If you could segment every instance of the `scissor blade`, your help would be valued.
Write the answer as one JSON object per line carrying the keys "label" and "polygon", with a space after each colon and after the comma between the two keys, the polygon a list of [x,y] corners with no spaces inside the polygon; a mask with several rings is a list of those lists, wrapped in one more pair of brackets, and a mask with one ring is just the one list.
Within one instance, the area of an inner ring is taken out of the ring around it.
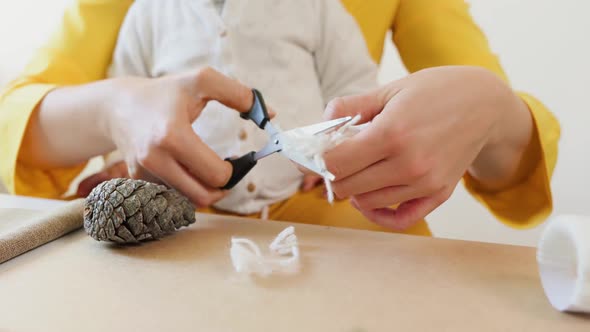
{"label": "scissor blade", "polygon": [[272,154],[282,150],[282,143],[280,142],[279,135],[274,135],[272,136],[271,136],[269,141],[262,149],[255,153],[254,158],[256,161],[266,157]]}
{"label": "scissor blade", "polygon": [[267,122],[264,129],[269,137],[272,138],[278,134],[279,132],[270,121],[268,122]]}
{"label": "scissor blade", "polygon": [[321,176],[327,175],[330,181],[333,181],[335,178],[335,176],[326,170],[321,169],[314,163],[306,158],[302,155],[298,153],[288,153],[284,151],[279,152],[292,161],[317,174]]}
{"label": "scissor blade", "polygon": [[337,127],[346,123],[353,119],[350,115],[346,117],[344,117],[328,121],[322,122],[307,126],[303,127],[296,128],[288,131],[288,132],[295,131],[307,135],[314,135],[322,133]]}

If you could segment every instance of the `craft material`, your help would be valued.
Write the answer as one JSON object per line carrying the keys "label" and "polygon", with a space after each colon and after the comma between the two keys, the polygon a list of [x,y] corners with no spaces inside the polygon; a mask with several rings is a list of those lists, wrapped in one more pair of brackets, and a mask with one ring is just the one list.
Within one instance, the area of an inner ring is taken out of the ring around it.
{"label": "craft material", "polygon": [[[78,199],[63,205],[48,212],[36,212],[26,211],[30,217],[20,220],[7,229],[0,230],[0,263],[4,262],[42,245],[52,241],[68,233],[81,227],[83,222],[82,214],[84,203],[84,199]],[[3,223],[10,222],[11,211],[6,211],[7,215],[1,218]]]}
{"label": "craft material", "polygon": [[537,258],[542,284],[549,301],[557,310],[573,312],[590,312],[590,217],[570,215],[561,215],[551,219],[542,236],[537,251]]}
{"label": "craft material", "polygon": [[298,272],[300,268],[300,255],[298,243],[293,226],[289,226],[284,230],[269,244],[270,254],[264,255],[256,243],[249,239],[232,237],[231,242],[230,254],[233,266],[237,273],[252,274],[264,277],[269,276],[274,273],[283,274],[293,274]]}
{"label": "craft material", "polygon": [[314,163],[319,170],[319,174],[323,177],[329,202],[333,203],[334,198],[331,183],[334,179],[332,174],[328,172],[323,156],[325,152],[333,148],[347,139],[351,137],[360,131],[361,126],[355,126],[361,119],[359,114],[336,130],[330,130],[314,134],[298,128],[282,133],[283,138],[282,142],[284,151],[288,153],[295,153],[303,156],[310,163]]}
{"label": "craft material", "polygon": [[165,186],[138,180],[118,178],[104,182],[94,188],[86,200],[84,212],[84,228],[89,235],[99,241],[109,241],[119,243],[136,243],[141,241],[158,239],[169,234],[182,227],[187,226],[195,222],[195,207],[188,199],[176,191]]}
{"label": "craft material", "polygon": [[[264,100],[261,93],[257,90],[253,89],[254,102],[252,107],[248,112],[239,114],[243,119],[250,120],[256,124],[261,129],[265,131],[269,139],[267,144],[260,151],[252,151],[238,158],[230,158],[225,159],[232,164],[232,173],[228,182],[221,189],[231,189],[247,175],[256,165],[259,160],[275,153],[280,153],[287,158],[307,169],[320,175],[329,177],[330,182],[335,177],[327,171],[324,166],[323,170],[317,166],[317,164],[301,154],[295,149],[284,148],[282,142],[285,136],[289,132],[282,132],[271,123]],[[306,135],[314,135],[322,133],[341,126],[349,122],[353,117],[345,117],[294,129]]]}

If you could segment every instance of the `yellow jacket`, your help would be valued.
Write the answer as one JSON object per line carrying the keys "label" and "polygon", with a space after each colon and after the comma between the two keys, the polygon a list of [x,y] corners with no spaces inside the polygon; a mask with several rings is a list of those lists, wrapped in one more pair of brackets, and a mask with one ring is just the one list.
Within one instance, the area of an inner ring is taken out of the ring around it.
{"label": "yellow jacket", "polygon": [[[18,161],[19,149],[30,115],[44,95],[56,86],[80,84],[103,79],[109,64],[120,26],[132,0],[78,0],[68,8],[58,29],[48,43],[34,55],[22,76],[10,84],[0,95],[0,174],[7,188],[14,194],[53,198],[58,198],[66,191],[70,183],[83,169],[84,165],[66,169],[41,169],[32,165],[26,165]],[[357,20],[362,30],[370,53],[377,63],[381,59],[385,37],[390,29],[393,33],[393,40],[407,69],[412,72],[429,67],[448,65],[475,65],[487,68],[507,80],[497,58],[490,50],[485,37],[470,17],[466,3],[462,0],[383,0],[377,1],[355,0],[342,0],[345,6]],[[530,95],[519,93],[527,104],[535,121],[537,136],[529,150],[536,153],[527,154],[525,162],[537,165],[528,178],[500,192],[484,192],[475,180],[466,175],[463,179],[468,190],[502,221],[514,227],[522,228],[534,226],[544,220],[552,208],[550,180],[557,159],[557,147],[560,131],[557,120],[540,102]]]}

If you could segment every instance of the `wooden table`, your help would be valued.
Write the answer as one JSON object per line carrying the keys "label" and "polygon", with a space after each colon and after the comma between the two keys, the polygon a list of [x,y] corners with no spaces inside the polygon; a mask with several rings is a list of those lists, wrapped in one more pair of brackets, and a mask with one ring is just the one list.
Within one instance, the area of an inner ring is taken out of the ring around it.
{"label": "wooden table", "polygon": [[289,277],[249,278],[234,273],[229,256],[230,236],[247,236],[261,244],[270,242],[287,224],[218,216],[198,215],[196,224],[160,241],[138,246],[121,248],[94,241],[80,230],[0,265],[0,331],[351,331],[590,331],[590,317],[564,314],[554,311],[546,299],[539,281],[534,248],[479,243],[300,225],[296,225],[302,255],[303,271],[298,275]]}

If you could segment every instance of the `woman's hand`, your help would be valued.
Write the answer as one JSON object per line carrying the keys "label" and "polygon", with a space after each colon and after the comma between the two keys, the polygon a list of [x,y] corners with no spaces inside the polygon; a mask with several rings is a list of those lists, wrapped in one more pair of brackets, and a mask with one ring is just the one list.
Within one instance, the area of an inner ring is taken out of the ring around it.
{"label": "woman's hand", "polygon": [[128,168],[125,162],[119,161],[109,166],[97,173],[95,173],[85,178],[79,183],[76,194],[76,197],[84,198],[88,196],[92,190],[102,182],[117,178],[131,178],[128,172]]}
{"label": "woman's hand", "polygon": [[208,206],[223,197],[224,193],[218,189],[227,183],[232,173],[231,165],[223,160],[197,136],[193,129],[192,125],[208,102],[215,100],[240,111],[248,111],[253,103],[252,93],[249,88],[211,69],[204,69],[195,74],[164,77],[156,79],[126,78],[117,81],[119,92],[109,114],[107,125],[108,134],[122,154],[131,177],[149,179],[156,178],[179,190],[199,206]]}
{"label": "woman's hand", "polygon": [[208,206],[224,196],[224,192],[218,189],[226,184],[231,175],[231,165],[221,159],[198,137],[191,126],[209,101],[214,100],[239,111],[249,111],[254,100],[251,89],[211,69],[207,68],[193,73],[151,79],[135,77],[116,78],[83,85],[58,88],[47,94],[34,113],[26,133],[19,157],[23,162],[49,168],[74,166],[90,158],[117,149],[122,153],[131,177],[163,182],[177,189],[199,206]]}
{"label": "woman's hand", "polygon": [[[516,180],[520,160],[532,136],[533,124],[527,107],[504,82],[486,70],[473,67],[439,67],[420,71],[367,94],[336,99],[327,107],[327,117],[335,118],[347,115],[361,114],[364,121],[372,121],[365,130],[325,154],[325,159],[329,170],[335,175],[334,190],[338,197],[352,197],[351,203],[368,218],[381,225],[396,229],[405,229],[424,217],[449,198],[461,178],[467,170],[490,190],[496,190]],[[399,204],[397,208],[390,207]]]}
{"label": "woman's hand", "polygon": [[313,174],[305,174],[302,183],[300,187],[300,190],[305,193],[311,191],[316,187],[322,184],[323,184],[323,178],[317,175]]}

